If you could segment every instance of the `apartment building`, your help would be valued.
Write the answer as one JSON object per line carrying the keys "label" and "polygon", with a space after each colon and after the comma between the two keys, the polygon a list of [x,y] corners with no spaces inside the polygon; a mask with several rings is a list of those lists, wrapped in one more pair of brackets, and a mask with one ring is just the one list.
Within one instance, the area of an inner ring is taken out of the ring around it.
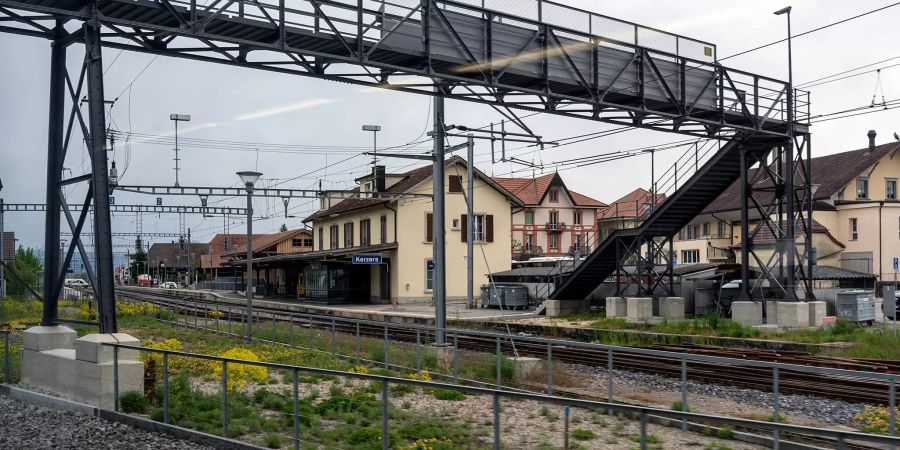
{"label": "apartment building", "polygon": [[[259,261],[283,264],[293,261],[304,264],[304,297],[307,301],[327,303],[431,303],[434,278],[433,244],[438,237],[433,235],[432,192],[432,166],[428,165],[402,173],[385,173],[383,166],[375,169],[374,174],[357,179],[359,195],[348,198],[322,200],[322,209],[303,220],[313,229],[313,251],[302,255],[276,255]],[[475,256],[473,261],[475,281],[484,280],[489,271],[510,270],[511,226],[510,208],[524,206],[518,198],[477,169],[473,183]],[[466,297],[466,270],[467,212],[464,194],[467,188],[465,159],[452,157],[445,162],[446,289],[448,301],[464,301]]]}
{"label": "apartment building", "polygon": [[535,178],[508,178],[494,177],[493,180],[510,192],[523,204],[524,208],[513,208],[511,227],[513,260],[520,261],[539,256],[570,256],[577,252],[584,256],[598,245],[593,237],[596,233],[597,220],[606,206],[603,202],[568,189],[561,177],[558,173],[551,173]]}
{"label": "apartment building", "polygon": [[[897,183],[900,178],[900,157],[897,153],[900,144],[893,142],[876,146],[874,132],[870,132],[870,146],[859,149],[820,157],[812,158],[813,210],[812,244],[818,265],[835,267],[876,275],[881,280],[894,280],[897,275],[894,263],[895,258],[900,258],[900,203],[897,192]],[[673,245],[678,264],[740,261],[740,182],[735,182],[679,233]],[[775,239],[770,230],[763,228],[755,238],[753,244],[757,252],[765,257],[775,251]],[[758,218],[751,217],[751,227],[758,223]],[[755,260],[751,260],[751,266],[759,265]]]}
{"label": "apartment building", "polygon": [[657,194],[655,200],[651,192],[642,188],[638,188],[633,191],[614,201],[601,211],[597,222],[601,242],[613,232],[618,229],[635,228],[655,206],[665,201],[665,194]]}

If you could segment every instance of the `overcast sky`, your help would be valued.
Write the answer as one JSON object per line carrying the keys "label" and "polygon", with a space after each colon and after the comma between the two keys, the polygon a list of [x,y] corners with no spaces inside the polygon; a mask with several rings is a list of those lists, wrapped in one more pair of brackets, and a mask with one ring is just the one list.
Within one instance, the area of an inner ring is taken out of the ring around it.
{"label": "overcast sky", "polygon": [[[106,99],[119,97],[111,111],[110,126],[123,132],[166,134],[174,132],[169,113],[191,114],[193,121],[183,126],[179,136],[232,141],[329,146],[329,150],[283,153],[254,151],[251,144],[244,151],[183,147],[181,185],[238,186],[236,171],[257,169],[265,174],[261,186],[308,174],[281,186],[313,188],[321,178],[326,189],[351,188],[353,179],[368,170],[369,157],[359,156],[324,170],[316,170],[346,158],[371,145],[371,134],[360,131],[361,124],[380,124],[379,147],[406,144],[419,138],[430,123],[428,96],[371,89],[320,80],[135,53],[106,49],[104,53]],[[0,61],[6,62],[0,70],[0,137],[0,177],[5,187],[0,195],[8,202],[44,202],[50,42],[35,38],[0,33]],[[771,13],[789,3],[781,0],[660,1],[561,0],[567,4],[714,43],[721,58],[786,36],[785,18]],[[899,6],[794,40],[794,77],[796,84],[897,56]],[[649,156],[561,171],[568,187],[607,202],[650,182]],[[887,111],[814,125],[813,130],[814,157],[866,146],[866,131],[875,128],[882,144],[899,128],[900,111]],[[551,172],[555,160],[682,140],[680,135],[638,130],[541,152],[518,150],[519,158],[541,162]],[[174,181],[171,146],[133,143],[122,184],[171,185]],[[870,104],[877,85],[874,73],[812,88],[813,114],[822,114]],[[888,1],[793,0],[793,29],[796,34],[885,5]],[[727,60],[724,65],[760,74],[787,79],[786,45],[782,44]],[[613,128],[606,124],[586,120],[539,115],[525,120],[536,132],[551,140]],[[297,200],[291,202],[293,218],[285,219],[281,199],[256,202],[258,215],[281,216],[255,222],[255,232],[277,231],[282,223],[295,228],[317,205]],[[38,213],[8,213],[5,229],[15,231],[21,245],[43,247],[43,215]],[[447,100],[447,122],[478,127],[500,119],[488,106]],[[479,143],[476,149],[478,167],[489,174],[531,176],[519,165],[490,163],[489,144]],[[187,217],[195,242],[205,242],[223,229],[223,217],[205,218]],[[877,101],[900,96],[899,67],[883,69]],[[178,232],[177,215],[147,215],[143,219],[143,232]],[[76,176],[88,166],[83,144],[72,144],[66,164]],[[135,232],[134,214],[115,214],[112,230]],[[151,197],[116,194],[116,203],[153,203]],[[126,145],[117,141],[115,156],[120,173],[126,168]],[[69,59],[70,71],[81,63],[81,47],[72,46]],[[165,204],[199,205],[199,199],[168,197]],[[410,161],[387,161],[388,171],[404,169]],[[243,220],[232,219],[231,232],[244,232]],[[657,167],[667,167],[666,160],[678,155],[657,155]],[[243,206],[243,200],[230,200],[220,205]],[[873,67],[897,64],[897,59]]]}

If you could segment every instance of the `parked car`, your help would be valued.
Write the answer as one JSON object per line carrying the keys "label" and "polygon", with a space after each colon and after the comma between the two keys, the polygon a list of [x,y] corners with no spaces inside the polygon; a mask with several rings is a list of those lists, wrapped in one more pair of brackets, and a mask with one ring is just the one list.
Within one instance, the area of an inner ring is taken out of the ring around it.
{"label": "parked car", "polygon": [[142,287],[146,287],[150,286],[151,282],[151,277],[147,274],[142,274],[137,276],[137,284]]}
{"label": "parked car", "polygon": [[161,288],[166,289],[178,289],[179,287],[177,283],[175,282],[163,282],[160,286]]}
{"label": "parked car", "polygon": [[64,286],[72,288],[85,288],[91,286],[85,280],[81,279],[64,279]]}

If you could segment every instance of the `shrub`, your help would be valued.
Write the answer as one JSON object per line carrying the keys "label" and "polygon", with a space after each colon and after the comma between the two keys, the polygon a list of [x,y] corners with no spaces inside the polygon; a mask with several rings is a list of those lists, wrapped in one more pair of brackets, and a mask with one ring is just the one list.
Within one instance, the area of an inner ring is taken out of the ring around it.
{"label": "shrub", "polygon": [[889,408],[881,406],[869,406],[852,418],[861,424],[861,430],[866,433],[887,434],[889,430]]}
{"label": "shrub", "polygon": [[150,406],[150,400],[141,393],[134,391],[128,391],[121,395],[119,401],[122,411],[126,413],[130,413],[145,414]]}
{"label": "shrub", "polygon": [[578,428],[572,430],[571,435],[573,439],[585,441],[594,439],[598,436],[594,432],[588,429]]}
{"label": "shrub", "polygon": [[732,450],[732,448],[724,444],[717,442],[711,442],[705,446],[705,450]]}
{"label": "shrub", "polygon": [[453,444],[453,441],[449,439],[427,438],[420,438],[411,444],[403,448],[403,450],[450,450],[456,448]]}
{"label": "shrub", "polygon": [[734,432],[733,428],[729,426],[724,426],[726,427],[719,428],[716,434],[717,437],[721,439],[734,439]]}
{"label": "shrub", "polygon": [[439,400],[460,401],[465,399],[466,395],[462,392],[454,390],[446,389],[438,389],[434,391],[434,397]]}
{"label": "shrub", "polygon": [[284,442],[283,438],[280,434],[276,433],[269,433],[264,437],[263,443],[267,448],[276,449],[282,447]]}
{"label": "shrub", "polygon": [[[229,390],[237,389],[243,387],[252,382],[261,382],[266,380],[268,376],[268,372],[266,367],[248,364],[228,363],[228,386]],[[236,347],[228,350],[220,355],[220,357],[246,360],[251,361],[260,361],[259,357],[252,350]],[[222,376],[222,366],[218,364],[213,367],[217,378]]]}
{"label": "shrub", "polygon": [[380,428],[370,427],[363,427],[355,430],[348,435],[346,442],[354,446],[365,446],[381,442],[381,432]]}
{"label": "shrub", "polygon": [[[672,403],[671,410],[676,411],[682,411],[682,407],[684,406],[680,400]],[[691,412],[691,409],[688,405],[685,411],[687,412]]]}

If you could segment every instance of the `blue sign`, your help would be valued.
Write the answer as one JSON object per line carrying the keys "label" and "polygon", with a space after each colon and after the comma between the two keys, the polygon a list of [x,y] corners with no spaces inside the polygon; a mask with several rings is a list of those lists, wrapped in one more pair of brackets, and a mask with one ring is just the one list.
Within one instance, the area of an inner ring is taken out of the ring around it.
{"label": "blue sign", "polygon": [[382,255],[378,254],[353,254],[352,257],[352,264],[382,264]]}
{"label": "blue sign", "polygon": [[900,258],[894,257],[893,260],[893,269],[895,272],[900,271]]}
{"label": "blue sign", "polygon": [[434,261],[430,260],[428,260],[426,264],[427,271],[428,270],[434,270],[435,266]]}
{"label": "blue sign", "polygon": [[156,200],[156,206],[162,206],[162,197],[157,197]]}
{"label": "blue sign", "polygon": [[109,196],[109,203],[110,205],[114,205],[115,204],[115,200],[114,196]]}

